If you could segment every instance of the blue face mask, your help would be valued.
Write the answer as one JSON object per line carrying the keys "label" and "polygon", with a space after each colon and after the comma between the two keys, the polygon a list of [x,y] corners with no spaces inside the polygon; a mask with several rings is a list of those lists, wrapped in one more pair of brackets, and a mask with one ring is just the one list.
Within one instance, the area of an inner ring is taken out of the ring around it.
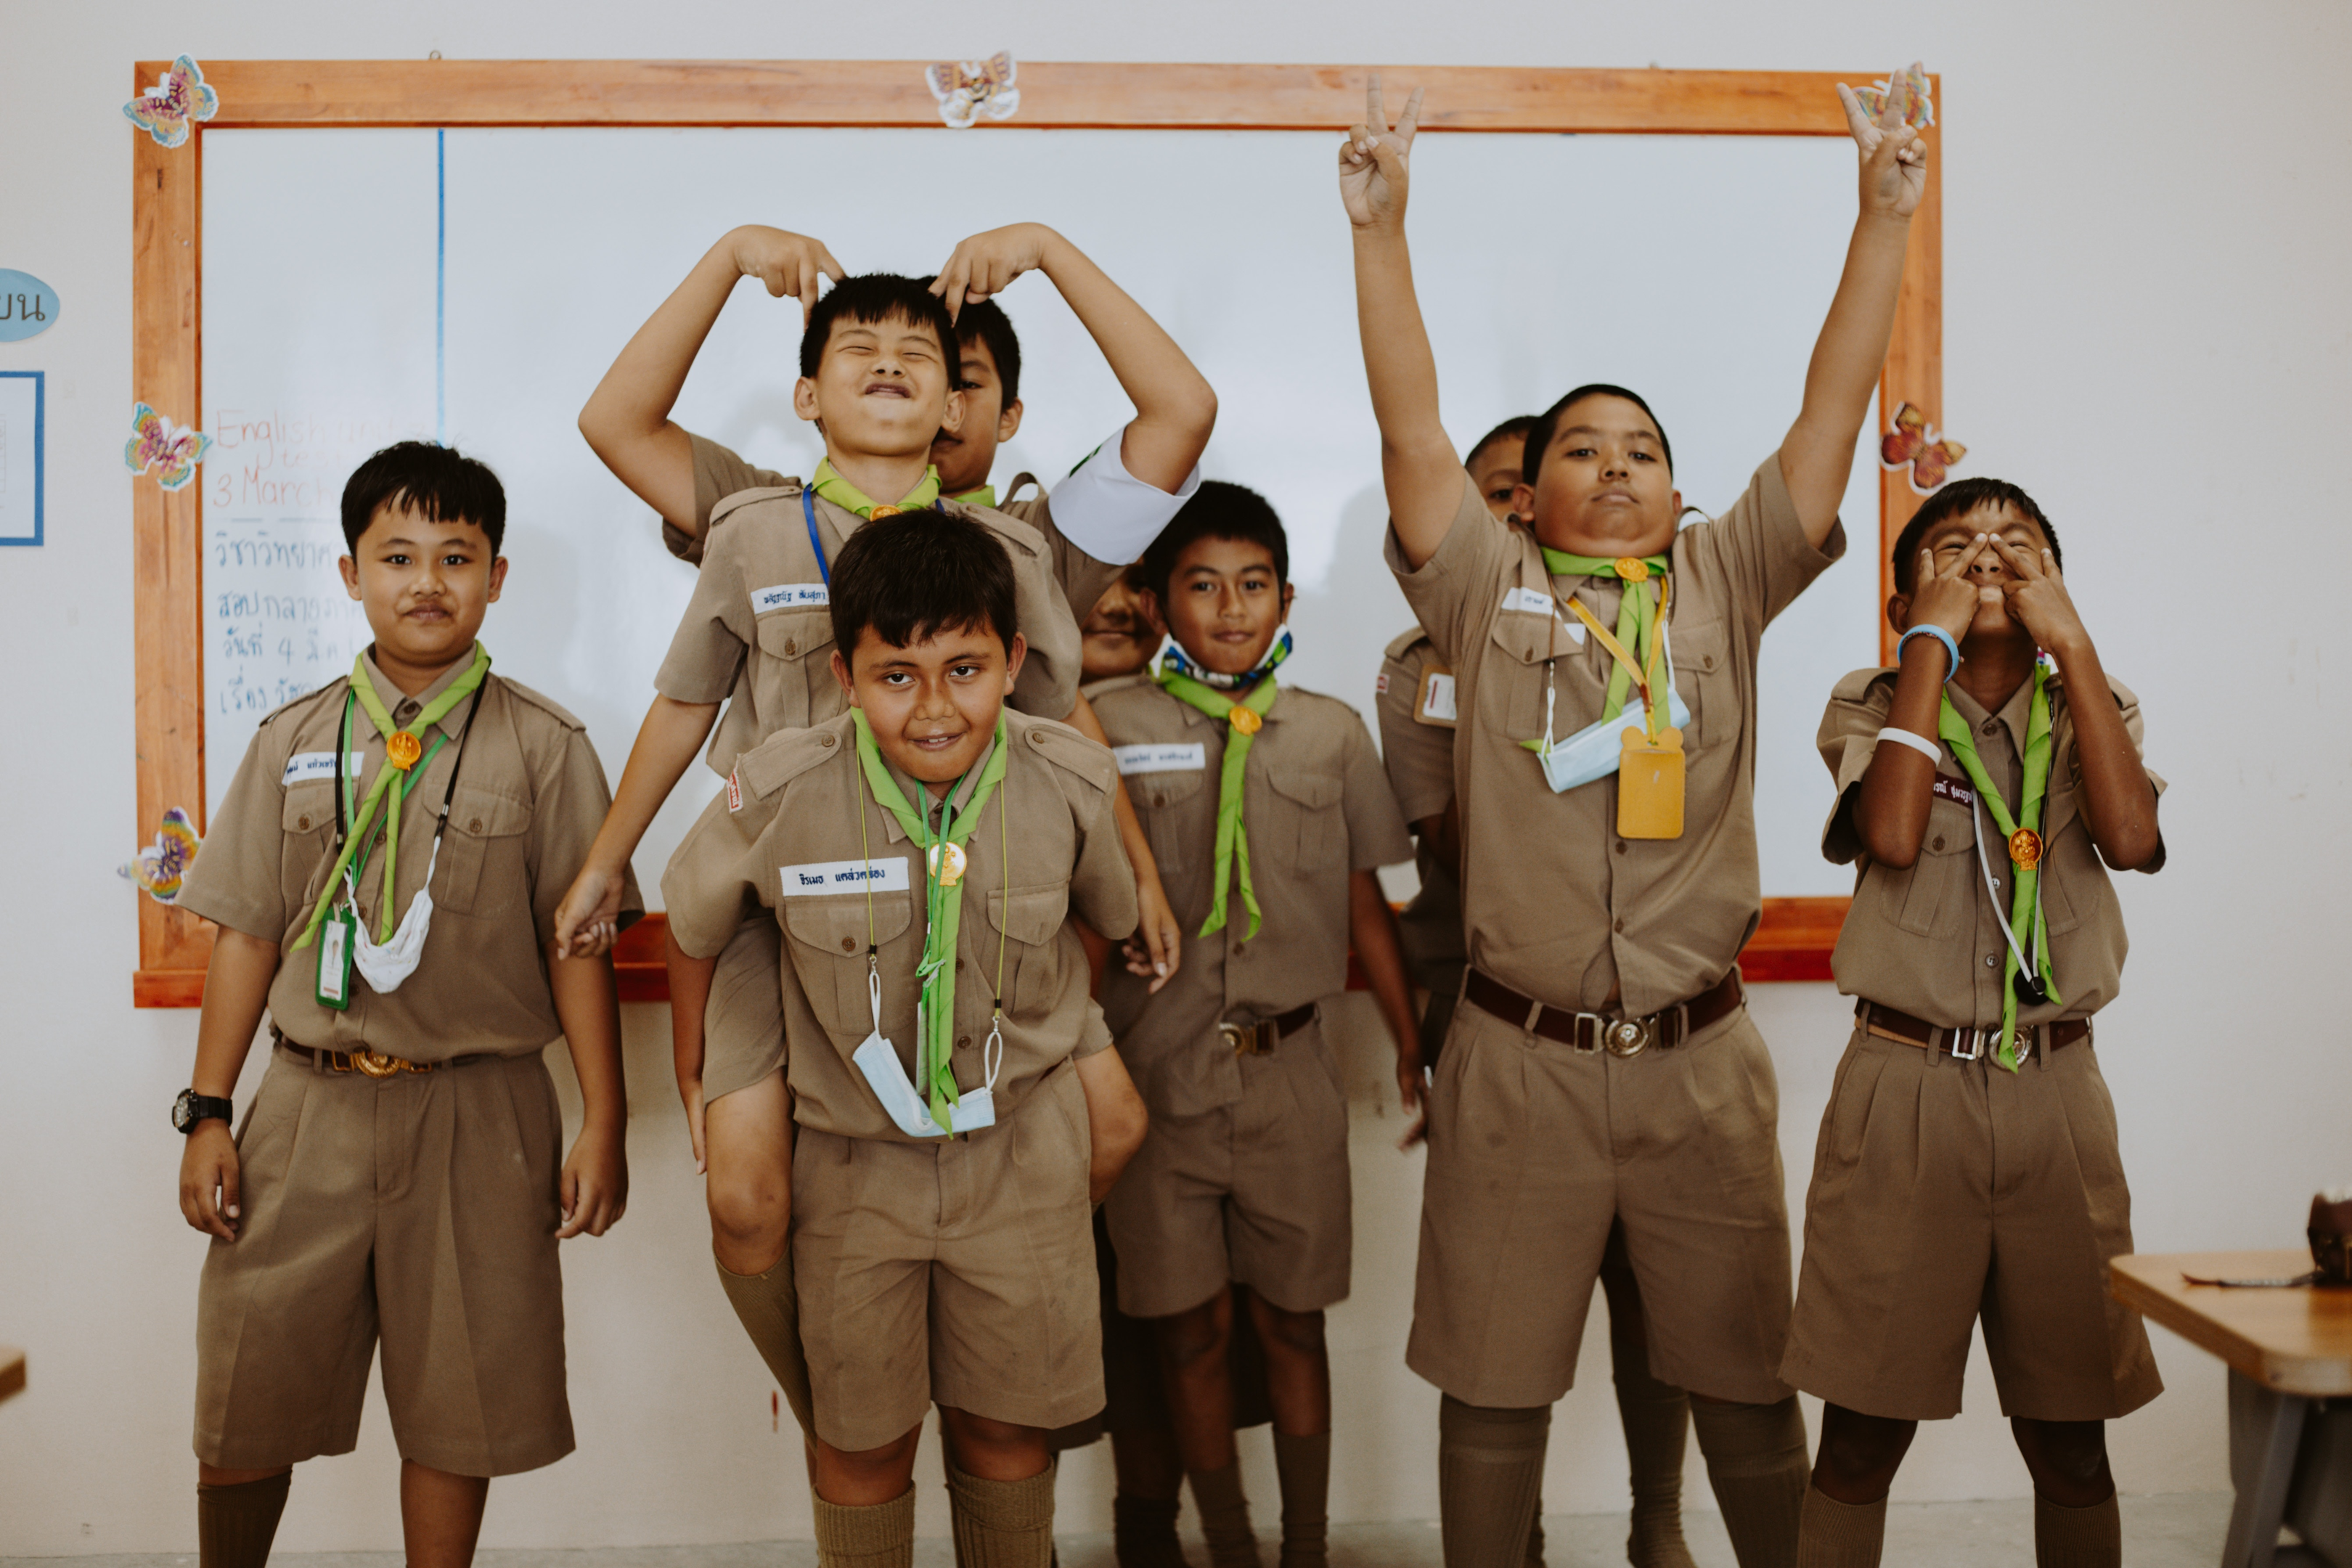
{"label": "blue face mask", "polygon": [[1256,684],[1292,655],[1294,645],[1292,634],[1286,622],[1279,627],[1265,656],[1250,670],[1239,675],[1227,675],[1202,669],[1171,636],[1163,637],[1163,641],[1145,668],[1145,672],[1156,679],[1163,672],[1181,675],[1218,690],[1227,690]]}
{"label": "blue face mask", "polygon": [[[1616,718],[1598,721],[1557,742],[1551,736],[1555,692],[1551,663],[1547,661],[1545,682],[1545,736],[1538,742],[1522,742],[1535,751],[1549,787],[1559,794],[1614,773],[1621,767],[1623,731],[1643,729],[1644,716],[1639,705],[1630,705]],[[1664,682],[1668,698],[1668,723],[1677,730],[1687,730],[1691,716],[1675,684],[1670,639],[1664,646]]]}

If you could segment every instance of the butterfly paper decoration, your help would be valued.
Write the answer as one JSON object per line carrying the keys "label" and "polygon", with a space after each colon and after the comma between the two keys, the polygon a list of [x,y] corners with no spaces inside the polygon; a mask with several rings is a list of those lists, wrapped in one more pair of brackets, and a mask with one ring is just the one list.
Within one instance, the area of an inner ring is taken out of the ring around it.
{"label": "butterfly paper decoration", "polygon": [[200,848],[202,840],[184,809],[173,806],[165,812],[153,847],[140,851],[135,861],[117,868],[120,875],[134,883],[160,904],[175,904],[188,868]]}
{"label": "butterfly paper decoration", "polygon": [[1016,64],[1009,53],[1000,52],[985,61],[940,62],[926,68],[925,79],[939,105],[942,120],[950,129],[969,129],[984,110],[988,118],[1000,121],[1010,118],[1019,108],[1020,95],[1015,84]]}
{"label": "butterfly paper decoration", "polygon": [[1891,96],[1897,104],[1899,121],[1920,130],[1936,123],[1930,87],[1923,64],[1916,62],[1902,72],[1894,73],[1889,79],[1853,90],[1874,121],[1883,113]]}
{"label": "butterfly paper decoration", "polygon": [[205,83],[200,68],[191,56],[181,55],[156,86],[123,106],[123,111],[132,123],[148,132],[157,144],[167,149],[178,148],[188,141],[193,123],[210,121],[219,110],[218,91]]}
{"label": "butterfly paper decoration", "polygon": [[125,447],[125,464],[135,476],[160,465],[157,479],[163,491],[175,491],[185,487],[194,477],[195,468],[212,444],[212,438],[197,431],[178,426],[142,402],[135,406],[132,424],[133,435]]}
{"label": "butterfly paper decoration", "polygon": [[1949,469],[1964,457],[1968,448],[1930,426],[1920,411],[1906,402],[1898,404],[1893,426],[1881,440],[1882,465],[1890,469],[1910,468],[1909,481],[1913,489],[1921,496],[1931,493],[1947,480]]}

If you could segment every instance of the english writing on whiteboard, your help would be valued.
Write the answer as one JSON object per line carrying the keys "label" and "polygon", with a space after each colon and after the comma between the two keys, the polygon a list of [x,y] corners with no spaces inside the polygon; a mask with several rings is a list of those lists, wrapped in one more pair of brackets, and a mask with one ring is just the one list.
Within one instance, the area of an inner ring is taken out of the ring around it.
{"label": "english writing on whiteboard", "polygon": [[783,897],[804,897],[867,891],[890,892],[909,890],[909,862],[903,858],[877,862],[848,860],[780,867],[781,889]]}
{"label": "english writing on whiteboard", "polygon": [[754,590],[751,596],[755,616],[783,608],[799,607],[824,607],[829,605],[829,592],[826,584],[821,582],[813,584],[787,584]]}
{"label": "english writing on whiteboard", "polygon": [[1200,771],[1205,768],[1205,745],[1200,742],[1187,744],[1175,743],[1123,745],[1113,748],[1119,773],[1129,775],[1179,771]]}

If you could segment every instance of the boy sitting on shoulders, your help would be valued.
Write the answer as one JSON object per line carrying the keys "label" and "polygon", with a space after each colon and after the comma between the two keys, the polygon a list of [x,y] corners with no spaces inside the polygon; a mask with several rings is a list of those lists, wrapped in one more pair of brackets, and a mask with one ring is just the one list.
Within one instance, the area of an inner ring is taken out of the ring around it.
{"label": "boy sitting on shoulders", "polygon": [[1801,1282],[1782,1377],[1828,1402],[1802,1522],[1804,1562],[1862,1568],[1879,1563],[1887,1491],[1919,1423],[1957,1415],[1972,1328],[1980,1317],[1999,1396],[2034,1484],[2036,1559],[2053,1568],[2119,1563],[2119,1520],[2102,1425],[2146,1405],[2162,1387],[2140,1318],[2107,1295],[2104,1265],[2133,1247],[2113,1108],[2092,1042],[2092,1016],[2116,996],[2127,944],[2109,870],[2157,872],[2164,862],[2156,776],[2144,766],[2139,703],[2105,671],[2065,588],[2056,533],[2026,492],[1995,479],[1949,483],[1923,503],[1895,544],[1898,668],[1856,671],[1837,686],[1822,723],[1819,746],[1839,792],[1822,842],[1828,859],[1858,865],[1856,892],[1832,961],[1840,990],[1857,998],[1856,1021],[1822,1124],[1808,1204]]}
{"label": "boy sitting on shoulders", "polygon": [[[605,813],[605,774],[579,721],[536,692],[493,673],[478,633],[506,577],[504,492],[490,469],[446,447],[408,441],[369,458],[342,492],[343,578],[375,637],[351,673],[265,718],[192,866],[179,904],[219,926],[209,963],[194,1075],[173,1114],[186,1141],[179,1198],[189,1225],[212,1236],[199,1291],[196,1442],[202,1568],[257,1568],[267,1560],[296,1462],[353,1449],[376,1344],[401,1467],[402,1513],[409,1562],[446,1565],[471,1561],[490,1479],[552,1464],[574,1447],[565,1387],[559,1239],[604,1233],[626,1204],[625,1102],[611,961],[551,952],[555,909]],[[564,1037],[583,1097],[583,1124],[567,1157],[544,1047]],[[275,1047],[245,1125],[232,1139],[230,1097],[266,1010]],[[625,873],[615,893],[615,925],[630,923],[642,907]]]}
{"label": "boy sitting on shoulders", "polygon": [[699,1056],[710,979],[748,910],[779,933],[793,1138],[786,1199],[806,1368],[817,1540],[825,1561],[908,1563],[915,1528],[911,1471],[926,1409],[940,1406],[960,1556],[977,1568],[1049,1562],[1054,1488],[1045,1432],[1096,1413],[1104,1402],[1089,1214],[1142,1138],[1143,1113],[1096,1005],[1073,916],[1116,939],[1134,929],[1134,883],[1109,819],[1113,759],[1082,734],[1005,706],[1024,660],[1013,574],[998,535],[981,520],[919,510],[867,523],[845,543],[833,569],[832,670],[850,709],[816,727],[776,736],[743,755],[666,871],[674,1028],[682,1065]]}

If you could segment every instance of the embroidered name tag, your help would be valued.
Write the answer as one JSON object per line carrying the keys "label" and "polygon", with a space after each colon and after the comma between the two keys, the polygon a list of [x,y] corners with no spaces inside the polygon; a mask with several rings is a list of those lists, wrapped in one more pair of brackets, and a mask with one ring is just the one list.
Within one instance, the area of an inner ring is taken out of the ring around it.
{"label": "embroidered name tag", "polygon": [[1457,721],[1455,677],[1449,671],[1432,667],[1424,671],[1415,710],[1416,721],[1438,726],[1454,727]]}
{"label": "embroidered name tag", "polygon": [[1113,748],[1118,771],[1123,776],[1176,771],[1198,771],[1205,768],[1205,745],[1200,742],[1187,744],[1171,743],[1123,745]]}
{"label": "embroidered name tag", "polygon": [[[331,780],[335,773],[335,753],[331,751],[294,753],[287,762],[281,782],[282,786],[310,780]],[[363,760],[360,752],[348,754],[345,765],[347,774],[357,775],[362,768]]]}
{"label": "embroidered name tag", "polygon": [[826,584],[821,582],[813,584],[788,584],[754,590],[750,596],[755,616],[780,609],[801,607],[824,607],[829,605],[829,591]]}
{"label": "embroidered name tag", "polygon": [[1501,603],[1501,609],[1559,618],[1571,641],[1580,646],[1585,642],[1585,630],[1580,623],[1570,619],[1559,612],[1556,602],[1550,595],[1525,587],[1514,587],[1505,591]]}
{"label": "embroidered name tag", "polygon": [[872,890],[881,892],[909,890],[909,862],[904,858],[875,862],[850,860],[788,866],[780,868],[782,895],[788,898]]}
{"label": "embroidered name tag", "polygon": [[1948,800],[1959,805],[1973,808],[1977,798],[1971,787],[1967,784],[1938,773],[1930,790],[1932,797]]}

